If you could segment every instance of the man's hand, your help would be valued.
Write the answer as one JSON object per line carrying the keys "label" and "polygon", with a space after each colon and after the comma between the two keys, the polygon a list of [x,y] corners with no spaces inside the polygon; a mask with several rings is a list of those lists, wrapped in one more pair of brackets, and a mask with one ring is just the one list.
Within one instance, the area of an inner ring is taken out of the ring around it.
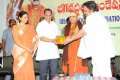
{"label": "man's hand", "polygon": [[58,44],[56,41],[56,39],[53,39],[52,42],[56,44]]}

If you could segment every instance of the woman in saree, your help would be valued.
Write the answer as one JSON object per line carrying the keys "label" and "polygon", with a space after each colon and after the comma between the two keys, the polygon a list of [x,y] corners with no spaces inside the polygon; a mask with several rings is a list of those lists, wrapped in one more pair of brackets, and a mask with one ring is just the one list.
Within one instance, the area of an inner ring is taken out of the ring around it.
{"label": "woman in saree", "polygon": [[[79,40],[72,41],[72,42],[64,46],[64,48],[62,60],[62,69],[65,74],[67,74],[68,71],[69,76],[72,76],[76,73],[80,73],[78,74],[83,73],[88,73],[88,66],[84,65],[82,65],[82,58],[78,57],[77,58],[77,54],[80,42],[80,38]],[[75,34],[81,29],[82,29],[82,24],[79,20],[78,22],[78,14],[74,12],[70,14],[69,20],[64,30],[64,33],[65,37]]]}
{"label": "woman in saree", "polygon": [[13,68],[14,76],[14,80],[35,80],[34,69],[33,64],[33,60],[32,58],[35,52],[37,41],[37,37],[36,33],[32,27],[33,26],[31,26],[27,24],[28,20],[28,16],[27,12],[23,11],[22,10],[19,14],[18,19],[19,17],[19,24],[14,26],[13,27],[12,32],[13,38],[15,43],[13,48],[12,53],[14,59]]}

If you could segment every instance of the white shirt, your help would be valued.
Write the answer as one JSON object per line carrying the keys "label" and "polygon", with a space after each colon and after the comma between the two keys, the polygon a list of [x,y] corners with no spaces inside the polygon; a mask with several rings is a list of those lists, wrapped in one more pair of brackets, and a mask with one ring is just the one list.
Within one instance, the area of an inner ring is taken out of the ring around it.
{"label": "white shirt", "polygon": [[[52,42],[46,42],[39,40],[37,53],[36,60],[41,60],[54,59],[59,58],[59,53],[57,45]],[[52,21],[49,23],[45,20],[43,20],[43,21],[39,23],[36,29],[36,31],[38,35],[39,38],[43,36],[47,38],[54,39],[56,38],[56,36],[60,35],[60,32],[56,23]]]}
{"label": "white shirt", "polygon": [[93,13],[86,18],[86,23],[83,27],[83,29],[87,34],[82,38],[81,39],[80,47],[79,48],[78,52],[78,56],[83,58],[92,57],[103,57],[101,56],[108,57],[113,57],[115,56],[115,52],[111,36],[109,31],[109,27],[107,22],[103,16],[98,12],[95,12]]}

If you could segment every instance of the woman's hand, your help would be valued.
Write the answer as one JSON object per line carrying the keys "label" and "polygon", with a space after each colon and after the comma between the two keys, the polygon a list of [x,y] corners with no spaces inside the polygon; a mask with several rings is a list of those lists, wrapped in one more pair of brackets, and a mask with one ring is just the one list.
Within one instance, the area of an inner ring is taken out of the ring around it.
{"label": "woman's hand", "polygon": [[30,48],[25,49],[30,53],[33,53],[34,52],[33,48],[29,49]]}
{"label": "woman's hand", "polygon": [[65,39],[64,44],[65,45],[71,42],[72,40],[71,36],[67,36]]}

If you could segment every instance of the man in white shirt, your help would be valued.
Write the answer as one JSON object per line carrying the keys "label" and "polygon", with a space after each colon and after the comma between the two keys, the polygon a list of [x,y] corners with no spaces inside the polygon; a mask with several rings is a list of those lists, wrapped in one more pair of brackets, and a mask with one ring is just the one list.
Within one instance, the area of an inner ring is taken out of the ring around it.
{"label": "man in white shirt", "polygon": [[54,21],[51,21],[52,15],[52,11],[49,9],[45,9],[44,14],[44,20],[39,23],[36,29],[36,31],[38,35],[39,39],[38,48],[36,59],[38,62],[39,60],[40,66],[40,80],[47,80],[46,77],[47,79],[48,66],[50,66],[51,76],[51,80],[52,80],[52,78],[56,75],[57,71],[58,62],[59,54],[57,45],[55,44],[55,40],[56,36],[59,36],[60,34],[60,32],[57,25]]}
{"label": "man in white shirt", "polygon": [[88,1],[83,4],[83,11],[86,16],[86,24],[84,25],[82,30],[81,30],[76,34],[72,36],[67,38],[65,42],[65,44],[66,44],[76,39],[81,38],[81,42],[78,52],[78,56],[83,58],[92,57],[93,72],[93,76],[96,77],[112,77],[110,63],[110,58],[111,58],[115,56],[115,52],[113,44],[109,30],[109,27],[107,22],[103,16],[99,13],[99,10],[95,2],[93,1]]}

